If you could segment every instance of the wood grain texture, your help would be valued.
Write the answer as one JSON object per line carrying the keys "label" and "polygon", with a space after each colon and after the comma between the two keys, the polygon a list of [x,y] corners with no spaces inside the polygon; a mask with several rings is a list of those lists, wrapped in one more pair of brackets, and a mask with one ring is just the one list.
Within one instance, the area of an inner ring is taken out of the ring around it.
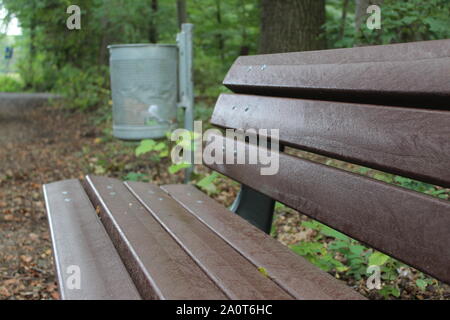
{"label": "wood grain texture", "polygon": [[[97,215],[94,208],[78,180],[66,180],[45,185],[44,190],[47,212],[51,233],[55,266],[61,299],[66,300],[137,300],[141,298],[135,286]],[[72,288],[66,283],[74,273],[79,271],[80,280],[80,289]],[[67,269],[72,266],[77,266],[78,270]]]}
{"label": "wood grain texture", "polygon": [[[279,173],[273,176],[265,176],[260,174],[261,165],[213,164],[208,166],[212,169],[220,172],[327,225],[338,230],[429,274],[445,282],[450,283],[450,253],[448,249],[450,245],[450,202],[435,198],[331,167],[279,153]],[[255,152],[256,146],[246,144],[247,151]],[[216,139],[225,139],[217,135]]]}
{"label": "wood grain texture", "polygon": [[270,278],[297,299],[304,300],[316,299],[320,300],[327,299],[337,300],[350,299],[363,299],[363,297],[344,283],[332,277],[269,236],[200,191],[191,185],[166,185],[161,188],[166,191],[187,210],[220,236],[225,241],[256,266],[265,268]]}
{"label": "wood grain texture", "polygon": [[203,224],[159,187],[145,183],[135,182],[125,182],[129,189],[172,236],[189,254],[208,275],[226,294],[229,298],[242,300],[293,299],[289,294],[272,281],[261,274],[259,270],[221,238]]}
{"label": "wood grain texture", "polygon": [[279,129],[281,143],[286,145],[335,158],[445,187],[450,187],[450,111],[443,111],[398,107],[393,107],[310,100],[266,97],[245,95],[222,94],[218,100],[211,121],[215,125],[226,128],[246,129]]}
{"label": "wood grain texture", "polygon": [[98,207],[102,221],[117,249],[141,295],[145,299],[182,299],[217,300],[227,298],[223,293],[186,253],[128,190],[120,180],[103,177],[88,176],[86,180],[86,187],[93,203]]}
{"label": "wood grain texture", "polygon": [[223,84],[236,93],[256,94],[270,96],[279,96],[365,103],[424,107],[431,108],[450,109],[448,102],[450,95],[450,40],[440,40],[405,44],[319,51],[252,56],[245,56],[238,58],[229,71]]}

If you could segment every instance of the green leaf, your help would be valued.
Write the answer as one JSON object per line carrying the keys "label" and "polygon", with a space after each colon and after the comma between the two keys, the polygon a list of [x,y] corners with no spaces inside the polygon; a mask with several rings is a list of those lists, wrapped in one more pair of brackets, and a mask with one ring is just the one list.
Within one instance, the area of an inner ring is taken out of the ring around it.
{"label": "green leaf", "polygon": [[416,284],[422,291],[425,290],[428,285],[428,284],[425,280],[421,279],[417,279],[416,282]]}
{"label": "green leaf", "polygon": [[258,271],[265,277],[267,278],[269,277],[268,273],[266,269],[262,267],[258,267]]}
{"label": "green leaf", "polygon": [[169,155],[169,150],[167,149],[168,150],[164,150],[160,152],[159,156],[162,158],[168,157]]}
{"label": "green leaf", "polygon": [[142,140],[140,144],[136,149],[135,152],[136,156],[139,156],[146,153],[153,151],[156,145],[156,141],[149,139],[145,140]]}
{"label": "green leaf", "polygon": [[370,169],[365,167],[361,167],[360,169],[359,167],[359,172],[362,174],[367,174],[370,170]]}
{"label": "green leaf", "polygon": [[287,207],[283,204],[279,202],[276,202],[275,205],[275,210],[279,210],[284,208]]}
{"label": "green leaf", "polygon": [[180,171],[181,170],[185,169],[190,167],[190,164],[185,163],[181,163],[179,164],[175,164],[169,167],[168,170],[170,174],[174,174]]}
{"label": "green leaf", "polygon": [[316,221],[303,221],[301,225],[307,228],[308,228],[319,231],[320,232],[328,237],[332,237],[341,240],[345,241],[350,240],[350,238],[343,234],[327,226]]}
{"label": "green leaf", "polygon": [[391,176],[387,174],[382,174],[378,173],[373,175],[374,179],[375,179],[386,182],[387,183],[392,183],[393,181],[393,180],[392,176]]}
{"label": "green leaf", "polygon": [[332,237],[341,240],[345,241],[350,239],[350,238],[343,234],[327,226],[322,224],[321,231],[324,234],[329,237]]}
{"label": "green leaf", "polygon": [[320,231],[320,223],[316,221],[303,221],[301,224],[303,227],[308,228],[315,230]]}
{"label": "green leaf", "polygon": [[385,264],[388,260],[389,258],[390,257],[380,252],[375,252],[371,254],[369,258],[369,266],[375,265],[377,266],[381,266]]}
{"label": "green leaf", "polygon": [[166,147],[167,149],[167,144],[164,142],[160,142],[154,146],[153,150],[156,151],[161,151],[165,149]]}
{"label": "green leaf", "polygon": [[393,296],[398,298],[400,295],[400,291],[398,288],[391,286],[384,286],[379,292],[383,297],[388,298],[389,296]]}
{"label": "green leaf", "polygon": [[129,172],[124,178],[125,180],[130,181],[148,181],[147,175],[140,173],[133,172]]}
{"label": "green leaf", "polygon": [[216,187],[214,184],[214,182],[218,176],[219,176],[217,172],[213,172],[213,173],[205,177],[195,184],[198,186],[198,187],[208,192],[209,193],[213,193],[217,191]]}

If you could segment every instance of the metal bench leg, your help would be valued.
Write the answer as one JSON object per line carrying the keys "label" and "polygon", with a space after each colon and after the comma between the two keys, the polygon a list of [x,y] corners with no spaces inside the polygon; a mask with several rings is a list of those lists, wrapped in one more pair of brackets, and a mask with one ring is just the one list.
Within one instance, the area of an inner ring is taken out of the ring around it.
{"label": "metal bench leg", "polygon": [[242,185],[240,192],[230,208],[230,210],[245,219],[258,228],[268,234],[270,233],[272,224],[275,200],[259,192],[254,190],[247,186]]}

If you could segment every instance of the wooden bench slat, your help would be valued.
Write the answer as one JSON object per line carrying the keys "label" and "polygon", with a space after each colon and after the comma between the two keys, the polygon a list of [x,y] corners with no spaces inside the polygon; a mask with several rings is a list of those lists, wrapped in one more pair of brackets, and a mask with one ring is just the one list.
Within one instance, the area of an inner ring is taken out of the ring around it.
{"label": "wooden bench slat", "polygon": [[245,56],[238,58],[229,71],[223,84],[236,93],[259,94],[269,96],[280,96],[381,104],[431,107],[449,109],[448,102],[450,95],[450,40],[424,43],[425,42],[362,48],[343,49],[254,56]]}
{"label": "wooden bench slat", "polygon": [[234,94],[222,94],[217,103],[211,121],[215,125],[226,128],[253,129],[279,129],[281,143],[294,147],[396,174],[443,186],[450,188],[450,112],[399,107],[392,107],[311,100],[266,97]]}
{"label": "wooden bench slat", "polygon": [[[272,176],[265,176],[260,174],[261,165],[245,165],[221,164],[207,165],[212,169],[218,171],[287,205],[305,214],[400,260],[445,282],[450,283],[450,208],[450,202],[435,198],[331,167],[284,154],[279,154],[279,174]],[[253,145],[246,145],[245,148],[254,152],[257,147]],[[219,141],[226,138],[215,136]]]}
{"label": "wooden bench slat", "polygon": [[[134,300],[141,299],[119,256],[98,217],[89,199],[78,180],[66,180],[45,185],[44,192],[48,217],[51,233],[56,273],[59,285],[60,295],[62,299],[80,300],[85,299],[127,299]],[[77,282],[76,278],[79,270],[80,288],[76,289]],[[77,268],[70,269],[71,265]]]}
{"label": "wooden bench slat", "polygon": [[241,56],[236,60],[236,64],[253,65],[271,64],[288,65],[296,64],[303,65],[332,64],[358,63],[371,62],[409,61],[444,58],[450,56],[450,39],[443,40],[423,41],[405,43],[347,48],[281,53],[245,56]]}
{"label": "wooden bench slat", "polygon": [[191,214],[165,192],[158,187],[150,184],[137,182],[125,182],[129,189],[165,228],[227,295],[230,299],[249,300],[272,299],[292,299],[292,297],[272,281],[261,274],[257,267],[252,264],[245,258]]}
{"label": "wooden bench slat", "polygon": [[363,299],[363,297],[342,282],[334,278],[296,254],[237,215],[233,213],[191,185],[168,185],[160,187],[166,191],[187,210],[206,225],[256,266],[263,267],[274,281],[297,299],[305,300],[316,299]]}
{"label": "wooden bench slat", "polygon": [[128,190],[120,180],[103,177],[90,176],[86,177],[86,186],[92,202],[100,209],[101,219],[121,256],[142,297],[146,299],[207,299],[227,299],[223,293],[206,275],[153,217]]}

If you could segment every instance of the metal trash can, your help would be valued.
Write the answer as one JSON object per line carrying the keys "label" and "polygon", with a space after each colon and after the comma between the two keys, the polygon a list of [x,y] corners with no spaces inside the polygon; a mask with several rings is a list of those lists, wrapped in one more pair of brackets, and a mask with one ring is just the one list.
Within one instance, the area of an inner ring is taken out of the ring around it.
{"label": "metal trash can", "polygon": [[127,140],[135,140],[164,137],[167,132],[173,130],[177,125],[178,81],[178,47],[174,45],[150,44],[129,44],[125,45],[110,45],[110,67],[113,109],[113,133],[116,138]]}

